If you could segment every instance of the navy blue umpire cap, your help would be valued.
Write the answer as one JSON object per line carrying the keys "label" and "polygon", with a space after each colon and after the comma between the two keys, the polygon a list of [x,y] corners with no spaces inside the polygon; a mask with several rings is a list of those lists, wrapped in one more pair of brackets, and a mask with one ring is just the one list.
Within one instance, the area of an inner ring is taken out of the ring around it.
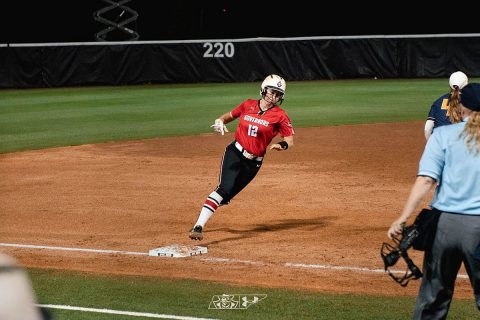
{"label": "navy blue umpire cap", "polygon": [[464,87],[461,91],[460,99],[462,104],[467,108],[473,111],[480,111],[480,83],[471,83]]}

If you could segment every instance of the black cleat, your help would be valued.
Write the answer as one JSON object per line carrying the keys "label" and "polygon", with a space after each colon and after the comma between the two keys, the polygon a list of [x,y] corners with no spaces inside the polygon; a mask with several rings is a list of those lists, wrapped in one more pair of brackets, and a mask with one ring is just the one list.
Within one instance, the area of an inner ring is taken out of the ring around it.
{"label": "black cleat", "polygon": [[203,230],[202,226],[198,225],[196,225],[191,231],[189,235],[190,239],[195,240],[201,240],[203,239],[202,228]]}

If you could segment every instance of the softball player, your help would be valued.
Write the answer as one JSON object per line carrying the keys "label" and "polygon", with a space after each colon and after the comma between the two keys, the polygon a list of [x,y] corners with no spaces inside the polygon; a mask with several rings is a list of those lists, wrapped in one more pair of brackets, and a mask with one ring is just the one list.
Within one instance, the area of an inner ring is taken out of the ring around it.
{"label": "softball player", "polygon": [[462,71],[458,71],[451,74],[449,80],[450,92],[441,96],[436,100],[435,100],[430,109],[424,128],[425,138],[428,140],[434,129],[441,126],[460,122],[461,118],[458,111],[459,99],[460,92],[468,83],[468,78]]}
{"label": "softball player", "polygon": [[480,310],[480,84],[474,83],[466,86],[462,89],[460,109],[463,122],[438,128],[428,140],[419,164],[418,175],[399,218],[392,223],[387,234],[391,238],[402,233],[403,227],[409,217],[422,202],[432,188],[439,183],[430,207],[441,211],[432,247],[425,250],[422,280],[416,303],[413,319],[446,319],[453,295],[456,278],[462,262],[470,279],[477,307]]}
{"label": "softball player", "polygon": [[294,130],[290,120],[285,111],[279,107],[285,97],[286,83],[282,77],[273,74],[266,77],[262,83],[260,92],[261,98],[256,100],[247,99],[231,111],[219,117],[212,126],[215,131],[224,135],[228,130],[226,124],[238,118],[239,122],[234,136],[235,140],[226,147],[222,160],[218,185],[212,193],[207,197],[199,214],[198,219],[190,233],[189,237],[194,240],[203,240],[202,232],[207,222],[219,206],[228,204],[230,200],[248,185],[253,179],[261,168],[266,150],[274,137],[278,135],[282,136],[283,140],[270,146],[270,150],[275,150],[279,151],[286,150],[293,145]]}

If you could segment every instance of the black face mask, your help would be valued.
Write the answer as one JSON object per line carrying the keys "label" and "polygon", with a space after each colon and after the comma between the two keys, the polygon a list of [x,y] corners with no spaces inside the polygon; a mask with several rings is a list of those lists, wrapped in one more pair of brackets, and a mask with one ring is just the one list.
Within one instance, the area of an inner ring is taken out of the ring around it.
{"label": "black face mask", "polygon": [[[421,278],[423,275],[419,268],[414,263],[408,255],[407,250],[412,247],[415,240],[419,234],[414,225],[403,229],[402,238],[393,238],[395,245],[392,245],[384,242],[382,246],[380,254],[384,263],[385,271],[398,283],[403,287],[407,286],[409,281],[413,279],[414,280]],[[404,276],[397,276],[389,269],[397,263],[400,258],[403,258],[407,266]]]}

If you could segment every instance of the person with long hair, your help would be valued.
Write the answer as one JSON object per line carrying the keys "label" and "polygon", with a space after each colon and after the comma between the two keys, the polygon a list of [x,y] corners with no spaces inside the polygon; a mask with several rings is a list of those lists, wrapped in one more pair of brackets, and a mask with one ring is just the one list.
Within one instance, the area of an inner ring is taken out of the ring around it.
{"label": "person with long hair", "polygon": [[408,219],[415,211],[432,189],[436,186],[435,194],[429,206],[440,212],[433,244],[425,250],[422,280],[416,302],[413,319],[446,319],[454,291],[455,281],[462,262],[470,279],[478,309],[480,310],[480,83],[472,83],[463,88],[460,97],[460,114],[462,122],[437,128],[428,140],[419,163],[418,173],[400,216],[391,225],[387,233],[390,239],[401,234]]}
{"label": "person with long hair", "polygon": [[444,94],[434,101],[429,111],[427,119],[425,123],[424,132],[426,140],[427,140],[435,129],[441,126],[460,122],[461,120],[459,103],[460,105],[460,95],[461,91],[468,83],[468,77],[462,71],[458,71],[451,74],[449,78],[449,82],[450,92],[445,94]]}
{"label": "person with long hair", "polygon": [[[264,79],[260,87],[260,99],[247,99],[232,110],[220,116],[211,127],[223,135],[229,130],[224,125],[238,118],[239,122],[233,140],[226,148],[222,158],[219,183],[213,192],[208,195],[199,213],[197,221],[189,234],[191,240],[202,240],[205,225],[219,206],[228,204],[232,199],[252,181],[261,168],[267,149],[279,151],[285,151],[293,146],[294,129],[287,114],[280,106],[284,99],[287,84],[283,78],[272,73]],[[281,141],[270,144],[278,134],[282,137]]]}

